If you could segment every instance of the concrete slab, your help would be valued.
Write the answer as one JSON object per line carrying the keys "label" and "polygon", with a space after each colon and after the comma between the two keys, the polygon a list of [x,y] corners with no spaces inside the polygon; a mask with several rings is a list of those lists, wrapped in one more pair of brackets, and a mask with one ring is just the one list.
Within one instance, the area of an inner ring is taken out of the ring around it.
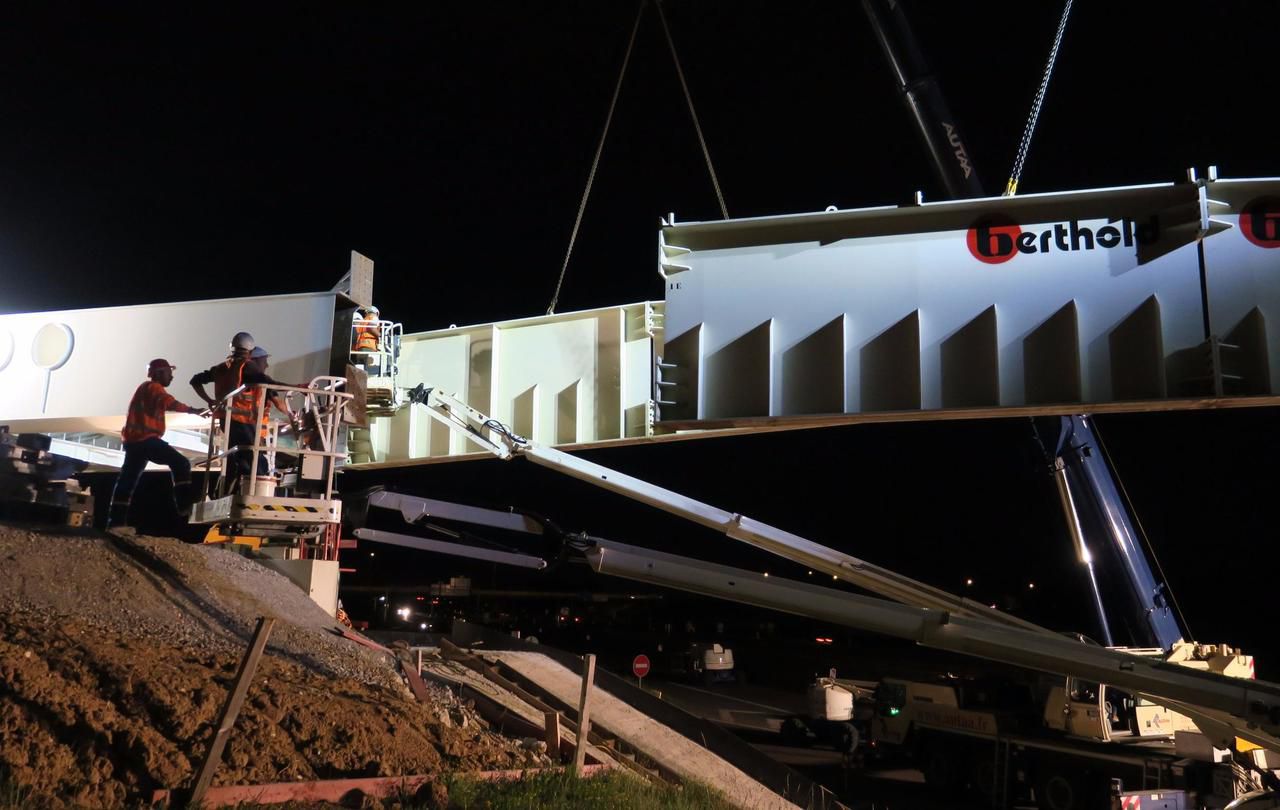
{"label": "concrete slab", "polygon": [[[687,779],[698,780],[721,791],[737,806],[754,810],[794,810],[797,806],[778,795],[746,773],[680,734],[644,715],[602,689],[598,689],[592,700],[592,720],[667,769]],[[582,675],[543,655],[521,651],[490,651],[485,655],[495,657],[568,705],[577,705]]]}

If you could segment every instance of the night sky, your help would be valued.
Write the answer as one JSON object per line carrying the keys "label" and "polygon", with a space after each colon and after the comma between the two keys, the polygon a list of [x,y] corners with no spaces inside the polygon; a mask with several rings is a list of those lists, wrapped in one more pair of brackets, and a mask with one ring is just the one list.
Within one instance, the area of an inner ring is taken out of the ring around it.
{"label": "night sky", "polygon": [[[0,45],[0,313],[327,290],[345,270],[351,248],[376,261],[375,299],[410,331],[542,314],[550,299],[635,15],[637,3],[495,3],[218,6],[28,4],[6,8]],[[597,459],[953,589],[973,569],[994,599],[1037,580],[1037,597],[1021,596],[1026,613],[1062,629],[1087,622],[1087,602],[1063,535],[1051,486],[1032,462],[1025,422],[1011,421],[850,428],[597,453]],[[665,8],[731,215],[751,216],[903,203],[919,188],[929,200],[943,197],[858,3],[671,0]],[[1081,1],[1075,7],[1020,190],[1036,192],[1178,180],[1189,166],[1219,165],[1223,177],[1275,176],[1272,72],[1280,3],[1118,4]],[[1276,413],[1253,411],[1103,417],[1098,421],[1195,634],[1202,640],[1233,640],[1262,655],[1261,672],[1280,675],[1280,648],[1260,621],[1276,568]],[[565,311],[662,297],[655,261],[658,218],[673,211],[681,222],[720,216],[654,7],[645,15],[558,310]],[[1003,188],[1062,8],[1058,3],[914,3],[908,8],[989,192]],[[623,542],[705,543],[706,555],[739,564],[760,562],[719,539],[527,466],[486,463],[419,470],[390,483],[484,504],[526,506]],[[401,575],[419,559],[391,556],[361,577]],[[448,576],[448,567],[433,559],[420,574],[425,583]]]}

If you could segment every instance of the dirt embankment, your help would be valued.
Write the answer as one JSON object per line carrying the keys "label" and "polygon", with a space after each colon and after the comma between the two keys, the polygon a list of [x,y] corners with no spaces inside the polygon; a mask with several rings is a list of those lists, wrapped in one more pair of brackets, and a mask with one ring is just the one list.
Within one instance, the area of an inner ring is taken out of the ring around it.
{"label": "dirt embankment", "polygon": [[435,689],[432,704],[417,703],[404,687],[389,657],[334,635],[332,620],[287,579],[229,551],[162,538],[117,539],[95,533],[71,534],[0,525],[0,773],[43,804],[105,808],[137,805],[155,789],[189,786],[211,739],[219,713],[258,615],[279,619],[213,784],[245,784],[363,776],[427,774],[537,766],[546,762],[513,740],[491,732],[445,688]]}

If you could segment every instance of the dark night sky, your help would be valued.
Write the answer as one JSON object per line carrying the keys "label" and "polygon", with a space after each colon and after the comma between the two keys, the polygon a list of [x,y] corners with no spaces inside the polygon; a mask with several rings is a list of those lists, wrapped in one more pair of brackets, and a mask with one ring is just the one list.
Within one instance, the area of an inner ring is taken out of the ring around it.
{"label": "dark night sky", "polygon": [[[377,261],[377,297],[412,330],[538,314],[550,298],[637,6],[631,2],[290,4],[177,10],[165,5],[27,4],[8,8],[0,36],[0,312],[325,289],[344,271],[352,247]],[[917,189],[942,197],[858,3],[671,1],[667,13],[732,215],[747,216],[904,202]],[[1183,5],[1175,15],[1152,3],[1117,17],[1116,4],[1080,2],[1073,15],[1021,189],[1027,192],[1174,180],[1191,165],[1219,164],[1227,177],[1275,173],[1268,150],[1267,76],[1280,7],[1267,1]],[[563,297],[562,310],[661,297],[654,261],[657,218],[673,210],[682,221],[717,218],[716,203],[653,7],[644,21]],[[989,190],[1003,187],[1061,10],[1057,3],[911,4],[918,34],[959,119]]]}
{"label": "dark night sky", "polygon": [[[547,307],[634,17],[636,3],[494,3],[217,6],[27,4],[6,9],[0,45],[0,313],[328,289],[355,248],[376,261],[375,297],[408,331],[540,314]],[[1038,610],[1070,626],[1074,612],[1053,611],[1078,596],[1049,486],[1028,463],[1022,422],[847,429],[604,453],[600,459],[947,586],[979,564],[1013,588],[1030,576],[1049,584]],[[915,190],[942,197],[858,3],[670,0],[666,10],[731,214],[749,216],[906,202]],[[1217,164],[1226,177],[1274,176],[1271,75],[1280,3],[1234,1],[1209,4],[1077,3],[1020,190],[1030,192],[1177,180],[1187,167]],[[1198,637],[1277,648],[1253,617],[1271,589],[1275,535],[1274,411],[1110,417],[1100,423]],[[647,10],[561,301],[561,311],[662,297],[654,260],[658,217],[673,210],[681,221],[718,218],[716,203],[653,7]],[[1058,3],[915,3],[915,24],[990,192],[1003,187],[1062,7]],[[478,502],[539,507],[554,494],[566,524],[633,542],[684,530],[615,499],[550,481],[548,472],[486,463],[417,473],[401,481]],[[730,541],[706,537],[708,551],[725,550]]]}

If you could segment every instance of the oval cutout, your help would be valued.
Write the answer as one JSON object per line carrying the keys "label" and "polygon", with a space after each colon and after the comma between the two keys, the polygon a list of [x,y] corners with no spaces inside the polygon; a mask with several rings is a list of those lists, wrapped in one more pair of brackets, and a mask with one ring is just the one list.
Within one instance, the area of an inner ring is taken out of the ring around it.
{"label": "oval cutout", "polygon": [[48,323],[40,328],[33,339],[31,353],[32,361],[37,367],[51,372],[63,366],[71,356],[74,348],[74,334],[68,325],[61,323]]}

